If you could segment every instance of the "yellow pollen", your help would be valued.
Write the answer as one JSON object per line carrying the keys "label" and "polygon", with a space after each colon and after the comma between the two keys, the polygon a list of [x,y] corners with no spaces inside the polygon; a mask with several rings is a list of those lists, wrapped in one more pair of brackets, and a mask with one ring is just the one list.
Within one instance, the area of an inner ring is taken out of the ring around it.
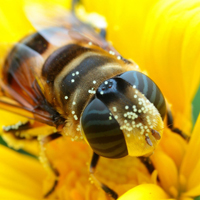
{"label": "yellow pollen", "polygon": [[126,111],[129,107],[130,106],[125,106]]}

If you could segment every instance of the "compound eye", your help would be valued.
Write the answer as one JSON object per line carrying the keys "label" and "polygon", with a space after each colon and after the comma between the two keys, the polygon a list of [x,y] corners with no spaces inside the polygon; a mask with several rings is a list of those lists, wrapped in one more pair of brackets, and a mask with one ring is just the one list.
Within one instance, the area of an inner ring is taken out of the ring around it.
{"label": "compound eye", "polygon": [[144,94],[147,99],[152,103],[153,103],[159,112],[163,120],[166,112],[166,106],[164,97],[162,93],[156,84],[148,77],[144,74],[140,72],[136,71],[129,71],[124,73],[119,76],[121,78],[130,84],[135,88],[139,90],[142,94]]}
{"label": "compound eye", "polygon": [[96,98],[95,99],[91,101],[85,109],[82,115],[81,120],[81,129],[87,142],[88,142],[94,152],[101,156],[109,158],[119,158],[128,155],[128,152],[123,133],[120,129],[120,127],[118,123],[114,117],[112,115],[110,111],[105,105],[103,102]]}

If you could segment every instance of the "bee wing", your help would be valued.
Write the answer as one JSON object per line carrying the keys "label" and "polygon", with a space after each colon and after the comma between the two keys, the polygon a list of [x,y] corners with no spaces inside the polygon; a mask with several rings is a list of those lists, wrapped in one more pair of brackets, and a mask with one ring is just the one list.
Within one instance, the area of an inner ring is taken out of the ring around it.
{"label": "bee wing", "polygon": [[[1,108],[5,110],[18,114],[19,114],[26,117],[30,119],[34,119],[34,117],[32,113],[30,111],[28,107],[27,105],[27,107],[23,107],[22,109],[22,107],[18,102],[9,98],[5,96],[4,97],[2,93],[0,97],[0,108]],[[2,87],[2,81],[0,84]]]}
{"label": "bee wing", "polygon": [[[91,26],[81,21],[71,12],[67,10],[60,6],[45,4],[46,5],[30,5],[25,7],[25,11],[28,18],[32,24],[41,35],[52,44],[58,46],[62,46],[64,39],[65,41],[69,40],[79,42],[84,42],[88,43],[91,42],[91,43],[100,47],[105,50],[109,51],[113,51],[116,55],[120,55],[109,43],[96,32],[95,31]],[[51,34],[47,34],[50,32],[44,30],[50,27],[54,27],[55,28],[51,30],[55,32],[60,33],[61,37],[60,39],[58,38],[53,38]]]}
{"label": "bee wing", "polygon": [[[44,62],[44,61],[40,54],[23,44],[17,43],[6,59],[4,67],[2,70],[3,71],[2,78],[3,80],[0,79],[0,88],[2,92],[0,94],[0,108],[8,110],[27,117],[37,119],[37,120],[47,124],[53,124],[51,113],[50,113],[44,109],[46,102],[42,92],[43,88],[42,87],[42,83],[40,79],[40,72],[41,66]],[[6,96],[10,98],[6,98]]]}
{"label": "bee wing", "polygon": [[39,121],[39,122],[47,124],[51,126],[54,126],[54,120],[53,122],[52,118],[48,112],[41,112],[40,110],[30,109],[21,105],[17,102],[12,100],[13,99],[7,98],[9,97],[0,96],[0,109],[6,110],[13,113],[17,114],[21,116],[28,117],[26,118],[31,119]]}
{"label": "bee wing", "polygon": [[[7,78],[6,82],[11,85],[13,81],[18,86],[15,91],[24,93],[20,95],[22,96],[25,95],[24,98],[27,99],[26,96],[27,96],[29,101],[30,100],[30,98],[33,105],[33,103],[37,104],[38,102],[36,95],[33,89],[34,87],[35,81],[36,79],[40,86],[42,86],[41,85],[39,76],[41,67],[39,66],[43,66],[44,60],[41,55],[27,46],[21,43],[17,43],[14,47],[11,52],[8,56],[5,62],[5,64],[3,72],[5,73],[4,78],[4,80],[6,76]],[[13,83],[14,87],[16,86]]]}

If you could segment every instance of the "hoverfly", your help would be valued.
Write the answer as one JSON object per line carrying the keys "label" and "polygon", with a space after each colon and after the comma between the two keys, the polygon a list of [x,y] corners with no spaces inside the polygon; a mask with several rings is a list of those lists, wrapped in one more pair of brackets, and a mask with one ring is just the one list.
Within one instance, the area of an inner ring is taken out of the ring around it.
{"label": "hoverfly", "polygon": [[[31,21],[38,32],[31,34],[20,41],[15,45],[8,55],[2,68],[2,80],[0,80],[0,85],[3,95],[15,101],[8,101],[3,98],[0,99],[0,108],[5,109],[13,109],[14,112],[35,120],[57,128],[58,131],[44,138],[44,142],[53,140],[63,135],[68,135],[76,139],[84,139],[90,146],[94,152],[91,162],[90,171],[93,174],[100,156],[111,158],[120,158],[128,155],[133,156],[144,156],[153,152],[162,135],[162,130],[164,126],[163,121],[166,111],[166,105],[164,97],[157,85],[147,76],[139,71],[138,67],[134,62],[123,58],[105,39],[102,35],[96,32],[93,28],[77,19],[73,12],[69,12],[55,8],[45,9],[41,9],[37,5],[37,11],[32,9],[33,13],[37,13]],[[116,200],[118,195],[111,189],[99,181],[99,184],[105,192],[109,194]],[[8,133],[13,127],[8,127],[3,130]],[[172,118],[169,111],[168,118],[172,125]],[[28,124],[23,124],[20,126],[28,126]],[[54,190],[52,189],[46,196],[47,196]],[[33,16],[30,11],[29,16]]]}

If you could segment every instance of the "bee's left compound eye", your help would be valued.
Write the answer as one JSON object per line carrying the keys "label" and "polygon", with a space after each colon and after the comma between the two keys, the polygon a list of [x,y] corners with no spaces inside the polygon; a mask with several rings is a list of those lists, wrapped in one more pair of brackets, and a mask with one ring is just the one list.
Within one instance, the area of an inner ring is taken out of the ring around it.
{"label": "bee's left compound eye", "polygon": [[119,158],[128,155],[128,152],[125,140],[123,133],[120,129],[119,123],[118,123],[104,103],[100,100],[96,98],[95,97],[88,105],[85,109],[82,115],[81,120],[81,125],[82,133],[83,133],[86,140],[90,145],[94,152],[101,156],[109,158]]}

